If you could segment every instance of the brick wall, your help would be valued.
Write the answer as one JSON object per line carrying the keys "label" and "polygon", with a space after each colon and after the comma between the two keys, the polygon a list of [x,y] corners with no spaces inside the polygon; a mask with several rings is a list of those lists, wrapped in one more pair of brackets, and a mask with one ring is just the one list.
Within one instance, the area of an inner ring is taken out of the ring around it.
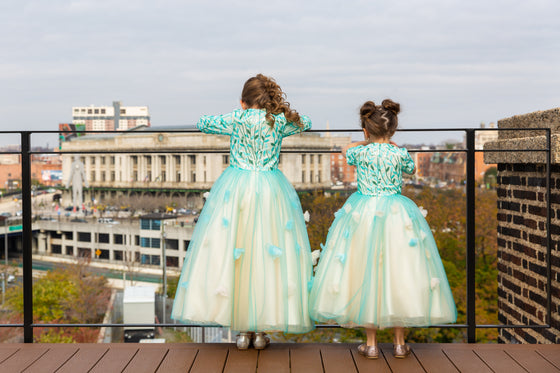
{"label": "brick wall", "polygon": [[[498,296],[499,322],[503,324],[537,324],[542,325],[546,323],[546,234],[546,169],[544,165],[528,164],[498,164]],[[512,343],[560,343],[560,258],[559,254],[560,224],[560,166],[554,165],[552,169],[552,212],[551,216],[552,252],[552,299],[551,328],[543,329],[501,329],[499,342]]]}
{"label": "brick wall", "polygon": [[[485,152],[485,162],[498,164],[497,186],[498,208],[498,317],[501,324],[527,325],[531,324],[546,325],[547,282],[546,213],[546,168],[544,152]],[[552,300],[550,328],[522,328],[500,329],[499,342],[506,343],[560,343],[560,145],[560,108],[512,117],[498,122],[498,128],[550,128],[552,144],[551,187],[551,270],[552,280],[550,292]],[[498,141],[485,144],[485,150],[500,149],[534,149],[547,147],[543,131],[512,131],[500,131]]]}

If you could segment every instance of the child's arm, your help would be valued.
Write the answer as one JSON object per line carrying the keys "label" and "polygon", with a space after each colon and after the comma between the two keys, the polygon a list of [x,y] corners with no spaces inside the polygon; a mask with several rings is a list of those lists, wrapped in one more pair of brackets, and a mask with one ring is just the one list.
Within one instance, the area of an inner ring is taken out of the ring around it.
{"label": "child's arm", "polygon": [[302,127],[299,126],[291,122],[287,122],[282,130],[282,136],[285,137],[289,136],[306,131],[310,129],[312,124],[310,118],[305,115],[300,115],[302,126]]}
{"label": "child's arm", "polygon": [[356,142],[350,143],[343,148],[341,152],[343,156],[347,157],[346,156],[347,150],[354,147],[362,145],[366,145],[369,143],[366,141],[360,141]]}
{"label": "child's arm", "polygon": [[213,116],[209,115],[200,117],[200,118],[197,124],[197,127],[201,132],[213,134],[230,135],[232,134],[233,126],[234,119],[237,111],[227,114],[223,115]]}
{"label": "child's arm", "polygon": [[[404,158],[403,165],[403,172],[412,175],[416,173],[416,168],[413,160],[406,148],[400,148],[403,149],[406,154]],[[394,146],[399,147],[398,146],[395,142],[391,141],[389,143]]]}

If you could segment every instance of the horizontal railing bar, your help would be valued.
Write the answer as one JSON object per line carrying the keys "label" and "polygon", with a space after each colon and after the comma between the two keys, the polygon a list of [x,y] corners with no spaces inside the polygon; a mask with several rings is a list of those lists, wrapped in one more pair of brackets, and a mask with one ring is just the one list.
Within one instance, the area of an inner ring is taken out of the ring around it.
{"label": "horizontal railing bar", "polygon": [[[93,323],[91,324],[32,324],[32,327],[43,327],[47,328],[66,327],[88,327],[95,328],[108,327],[112,328],[119,327],[201,327],[223,327],[219,325],[186,324],[174,324],[170,323],[164,324],[137,324]],[[513,328],[517,329],[521,328],[542,329],[550,328],[551,326],[547,324],[543,325],[534,324],[524,325],[515,324],[511,325],[501,324],[477,324],[476,329],[504,329]],[[422,327],[410,327],[413,328],[454,328],[463,329],[469,326],[466,324],[445,324],[443,325],[433,325]],[[344,328],[340,325],[320,324],[314,326],[318,329],[339,328]],[[0,324],[0,327],[22,327],[24,324]]]}
{"label": "horizontal railing bar", "polygon": [[[87,130],[81,131],[77,130],[73,131],[63,130],[48,130],[24,131],[33,134],[49,134],[62,133],[66,134],[70,133],[81,134],[85,133],[98,134],[104,134],[108,133],[119,134],[131,134],[154,133],[181,133],[202,132],[196,128],[190,129],[155,129],[131,131],[129,130],[124,131],[112,130]],[[446,128],[421,128],[417,129],[411,128],[403,128],[397,129],[397,132],[461,132],[473,130],[478,131],[540,131],[547,132],[551,130],[548,128],[488,128],[462,127],[454,128],[448,127]],[[363,130],[359,128],[339,129],[311,129],[304,132],[318,133],[362,132]],[[0,134],[19,134],[23,131],[0,131]]]}
{"label": "horizontal railing bar", "polygon": [[[200,154],[230,154],[230,149],[216,150],[199,150],[201,149],[191,150],[141,150],[119,151],[65,151],[61,152],[51,151],[31,151],[27,154],[53,154],[57,155],[72,154],[151,154],[191,154],[195,153]],[[543,152],[548,152],[551,150],[546,148],[544,149],[479,149],[474,151],[478,153],[483,153],[490,152],[501,153],[508,152],[512,153]],[[461,149],[408,149],[408,153],[458,153],[467,152],[467,149],[459,148]],[[321,150],[283,150],[279,153],[284,154],[288,153],[291,154],[333,154],[340,153],[342,150]],[[0,154],[21,154],[21,152],[0,152]]]}

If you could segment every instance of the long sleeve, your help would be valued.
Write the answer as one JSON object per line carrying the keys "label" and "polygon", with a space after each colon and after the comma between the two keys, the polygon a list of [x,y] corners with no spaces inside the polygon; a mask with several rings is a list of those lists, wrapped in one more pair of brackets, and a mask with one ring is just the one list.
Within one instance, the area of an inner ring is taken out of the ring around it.
{"label": "long sleeve", "polygon": [[235,119],[238,115],[238,110],[227,114],[214,116],[210,115],[200,117],[196,127],[202,132],[212,134],[228,135],[231,136],[233,130],[233,126]]}
{"label": "long sleeve", "polygon": [[285,137],[289,136],[306,131],[310,129],[312,125],[311,121],[307,116],[303,115],[300,116],[303,126],[301,127],[291,122],[287,122],[282,130],[282,136]]}

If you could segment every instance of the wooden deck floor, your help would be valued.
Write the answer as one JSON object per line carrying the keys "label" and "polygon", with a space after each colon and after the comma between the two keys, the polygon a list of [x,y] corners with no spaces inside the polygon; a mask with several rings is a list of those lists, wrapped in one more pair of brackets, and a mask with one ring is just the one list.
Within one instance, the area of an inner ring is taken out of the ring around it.
{"label": "wooden deck floor", "polygon": [[408,359],[397,360],[392,357],[392,344],[381,344],[383,356],[376,360],[368,360],[357,354],[356,344],[273,344],[267,349],[259,352],[254,350],[238,351],[233,344],[0,344],[0,373],[23,372],[57,373],[98,372],[104,373],[123,372],[145,373],[158,372],[205,372],[300,372],[304,373],[327,372],[341,373],[362,372],[473,372],[477,373],[492,372],[516,373],[521,372],[560,372],[560,345],[432,344],[411,344],[413,354]]}

